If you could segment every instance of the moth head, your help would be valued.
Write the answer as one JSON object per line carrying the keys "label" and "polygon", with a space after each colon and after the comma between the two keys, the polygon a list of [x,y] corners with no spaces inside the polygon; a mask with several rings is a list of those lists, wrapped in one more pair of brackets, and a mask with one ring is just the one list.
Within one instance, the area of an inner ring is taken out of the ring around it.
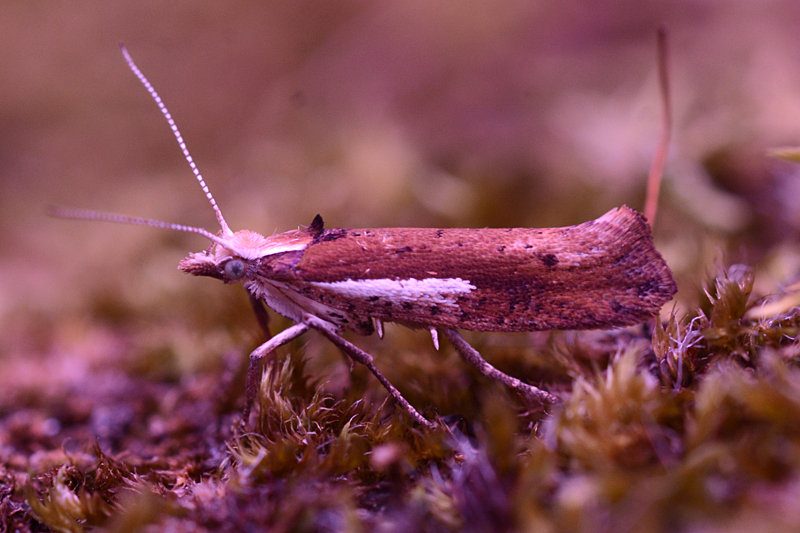
{"label": "moth head", "polygon": [[204,251],[190,254],[179,263],[178,268],[183,271],[193,275],[213,277],[231,283],[246,279],[252,270],[252,265],[268,246],[268,239],[255,232],[242,230],[226,236],[217,235],[220,240],[212,239],[211,245]]}
{"label": "moth head", "polygon": [[180,262],[178,269],[194,275],[214,277],[228,283],[250,280],[259,273],[259,266],[264,258],[271,256],[279,256],[291,252],[302,252],[322,230],[322,220],[318,215],[310,227],[265,237],[258,233],[247,230],[238,231],[225,238],[221,238],[225,243],[215,240],[206,251],[190,254]]}
{"label": "moth head", "polygon": [[265,257],[304,250],[323,230],[323,221],[318,214],[309,227],[265,237],[257,232],[246,230],[233,232],[225,225],[224,229],[215,234],[203,228],[165,222],[156,220],[102,212],[91,210],[56,208],[50,208],[48,215],[58,218],[103,221],[137,225],[143,225],[198,234],[212,241],[210,246],[202,252],[191,253],[180,262],[178,268],[183,271],[194,275],[214,277],[229,283],[246,280],[255,275],[259,262]]}

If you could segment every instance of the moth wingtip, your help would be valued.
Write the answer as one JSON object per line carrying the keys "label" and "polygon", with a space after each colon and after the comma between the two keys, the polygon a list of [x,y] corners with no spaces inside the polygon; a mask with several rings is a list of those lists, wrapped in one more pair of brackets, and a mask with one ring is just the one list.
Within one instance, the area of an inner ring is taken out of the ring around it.
{"label": "moth wingtip", "polygon": [[612,209],[612,211],[619,216],[630,217],[646,222],[648,221],[645,216],[639,211],[624,204],[616,208]]}
{"label": "moth wingtip", "polygon": [[652,241],[652,229],[650,224],[644,215],[638,211],[626,205],[622,205],[612,209],[594,222],[601,221],[611,224],[625,230],[627,236],[632,238],[643,237]]}

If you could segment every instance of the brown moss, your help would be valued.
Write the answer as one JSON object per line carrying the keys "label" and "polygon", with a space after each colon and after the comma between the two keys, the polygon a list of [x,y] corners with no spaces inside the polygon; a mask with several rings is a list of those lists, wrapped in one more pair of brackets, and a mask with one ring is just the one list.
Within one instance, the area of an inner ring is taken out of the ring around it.
{"label": "brown moss", "polygon": [[[598,333],[526,336],[534,350],[515,345],[482,347],[487,353],[498,352],[498,363],[524,374],[537,372],[531,361],[550,359],[548,378],[558,385],[564,403],[548,409],[535,408],[477,375],[457,359],[429,353],[424,335],[400,342],[403,364],[389,370],[410,376],[414,365],[442,370],[436,378],[468,385],[460,394],[449,394],[442,411],[435,431],[421,430],[390,403],[376,381],[358,371],[349,387],[330,387],[324,376],[336,374],[342,361],[315,341],[265,366],[251,431],[239,427],[244,362],[237,353],[217,362],[211,374],[157,383],[153,374],[108,377],[107,386],[81,389],[79,402],[54,393],[0,419],[7,454],[0,500],[4,523],[20,530],[84,531],[99,527],[109,531],[238,531],[260,527],[280,531],[356,531],[377,528],[423,531],[607,530],[611,529],[656,530],[685,528],[700,522],[728,523],[739,512],[752,524],[765,518],[755,511],[764,498],[790,497],[800,478],[800,374],[796,336],[800,319],[797,309],[783,306],[767,317],[762,311],[781,297],[762,300],[752,294],[753,272],[738,266],[718,274],[693,313],[654,324],[651,337],[644,328]],[[769,523],[792,524],[792,511],[786,508]],[[424,388],[412,395],[421,407],[427,402]],[[315,356],[313,374],[305,362]]]}

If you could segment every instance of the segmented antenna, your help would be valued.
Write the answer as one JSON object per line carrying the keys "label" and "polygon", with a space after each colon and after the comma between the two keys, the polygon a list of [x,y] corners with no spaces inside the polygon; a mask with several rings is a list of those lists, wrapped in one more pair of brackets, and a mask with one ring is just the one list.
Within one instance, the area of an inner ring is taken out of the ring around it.
{"label": "segmented antenna", "polygon": [[205,229],[202,228],[138,217],[129,216],[86,209],[78,209],[54,207],[49,207],[47,215],[57,218],[113,222],[125,224],[142,225],[199,234],[224,247],[230,248],[230,243]]}
{"label": "segmented antenna", "polygon": [[[180,147],[187,162],[202,188],[212,207],[221,226],[224,236],[229,236],[233,234],[226,222],[215,200],[196,165],[176,124],[161,98],[153,87],[134,62],[124,45],[120,44],[120,49],[129,67],[144,86],[158,106],[168,123]],[[145,219],[135,219],[144,221],[143,223],[147,225],[154,225],[159,227],[173,227],[172,229],[189,228],[180,230],[185,231],[190,231],[202,234],[206,236],[211,235],[205,230],[201,230],[205,233],[196,230],[200,228],[190,228],[185,226],[175,227],[168,224],[166,225],[152,224]],[[110,218],[101,218],[104,220],[115,221]]]}

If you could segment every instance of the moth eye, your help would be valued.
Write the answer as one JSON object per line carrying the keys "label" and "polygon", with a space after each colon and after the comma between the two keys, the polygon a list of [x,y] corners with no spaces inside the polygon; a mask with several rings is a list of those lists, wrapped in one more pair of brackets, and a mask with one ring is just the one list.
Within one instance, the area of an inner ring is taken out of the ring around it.
{"label": "moth eye", "polygon": [[246,266],[244,261],[240,259],[230,259],[224,266],[224,272],[226,277],[231,280],[237,280],[243,277],[246,270]]}

